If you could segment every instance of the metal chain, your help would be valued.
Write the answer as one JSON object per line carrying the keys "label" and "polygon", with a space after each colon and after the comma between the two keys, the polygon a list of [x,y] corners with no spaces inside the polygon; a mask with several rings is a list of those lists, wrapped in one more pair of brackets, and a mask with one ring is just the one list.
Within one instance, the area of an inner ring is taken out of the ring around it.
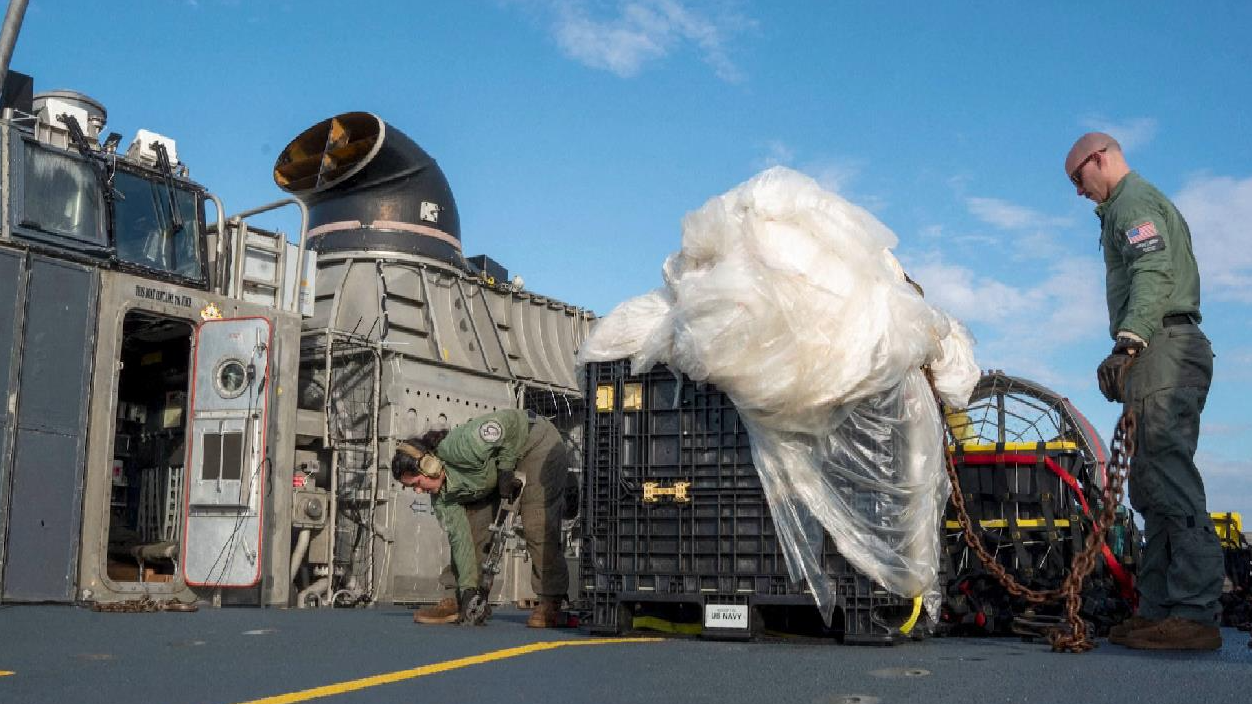
{"label": "metal chain", "polygon": [[1033,604],[1049,603],[1064,597],[1069,631],[1063,628],[1053,629],[1047,636],[1054,652],[1086,652],[1096,646],[1086,633],[1086,624],[1080,615],[1082,583],[1094,568],[1105,541],[1105,535],[1115,518],[1116,507],[1121,504],[1130,461],[1134,457],[1137,420],[1131,408],[1125,406],[1114,433],[1101,509],[1091,530],[1086,537],[1084,549],[1074,557],[1071,567],[1060,588],[1048,590],[1033,590],[1021,584],[1000,565],[984,546],[969,517],[952,453],[957,441],[948,421],[946,412],[928,369],[927,378],[942,418],[945,431],[945,450],[946,470],[952,485],[952,502],[966,542],[985,567],[1009,593]]}
{"label": "metal chain", "polygon": [[93,611],[102,612],[125,613],[141,613],[167,611],[176,611],[183,612],[196,610],[194,603],[187,603],[176,601],[158,601],[146,595],[138,599],[116,602],[97,602],[92,605]]}

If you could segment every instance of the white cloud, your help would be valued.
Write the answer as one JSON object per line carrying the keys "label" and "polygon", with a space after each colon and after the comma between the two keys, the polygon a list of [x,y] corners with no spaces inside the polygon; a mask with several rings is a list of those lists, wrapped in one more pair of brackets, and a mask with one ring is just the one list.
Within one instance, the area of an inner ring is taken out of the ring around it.
{"label": "white cloud", "polygon": [[590,67],[609,71],[621,77],[637,76],[646,65],[664,58],[682,46],[693,45],[704,61],[712,67],[718,77],[729,82],[742,81],[742,73],[729,56],[728,38],[752,24],[726,8],[724,3],[713,4],[708,11],[697,10],[688,0],[635,0],[617,3],[617,16],[601,17],[600,4],[587,0],[554,0],[551,4],[553,28],[558,45],[566,55]]}
{"label": "white cloud", "polygon": [[1019,341],[1017,331],[1048,330],[1048,335],[1031,335],[1042,339],[1031,344],[1057,344],[1074,340],[1094,331],[1103,332],[1107,325],[1102,284],[1103,264],[1093,258],[1071,257],[1055,260],[1044,278],[1016,285],[978,274],[972,268],[946,262],[939,256],[932,255],[915,266],[909,267],[910,275],[925,287],[928,297],[941,307],[969,323],[988,326],[1004,331],[1007,336]]}
{"label": "white cloud", "polygon": [[1201,430],[1201,436],[1241,436],[1252,428],[1252,424],[1244,423],[1203,423]]}
{"label": "white cloud", "polygon": [[761,170],[780,165],[792,168],[812,177],[822,188],[837,194],[871,211],[879,210],[885,206],[886,200],[880,196],[869,194],[852,194],[848,188],[862,172],[862,162],[858,160],[820,159],[801,162],[790,145],[779,139],[771,139],[765,143],[766,154],[752,162],[755,168]]}
{"label": "white cloud", "polygon": [[932,253],[919,259],[905,262],[906,271],[925,289],[927,299],[974,328],[980,339],[975,353],[983,369],[997,368],[1066,391],[1092,386],[1092,379],[1085,369],[1079,375],[1057,368],[1054,352],[1062,346],[1099,339],[1107,329],[1103,286],[1103,264],[1091,257],[1064,257],[1052,259],[1048,268],[1040,269],[1041,276],[1033,280],[1018,278],[1002,280],[977,268],[946,261],[941,253]]}
{"label": "white cloud", "polygon": [[1155,136],[1157,129],[1157,121],[1152,118],[1144,117],[1130,118],[1121,122],[1112,121],[1101,116],[1090,116],[1081,120],[1081,124],[1089,130],[1107,133],[1112,136],[1121,144],[1123,151],[1129,152],[1150,142]]}
{"label": "white cloud", "polygon": [[1252,177],[1241,179],[1206,174],[1192,177],[1173,200],[1186,219],[1191,231],[1194,251],[1200,269],[1204,295],[1220,301],[1252,303],[1252,247],[1248,246],[1247,224],[1252,221]]}
{"label": "white cloud", "polygon": [[763,170],[778,165],[789,166],[793,163],[795,156],[794,150],[787,144],[781,140],[773,139],[765,143],[767,154],[756,161],[755,164],[757,168]]}
{"label": "white cloud", "polygon": [[[809,164],[807,171],[823,188],[846,197],[848,187],[857,177],[860,173],[861,169],[859,162],[838,162],[830,160]],[[873,196],[863,196],[859,204],[863,207],[873,210],[873,202],[881,206],[883,198]]]}
{"label": "white cloud", "polygon": [[1056,236],[1052,232],[1039,231],[1018,235],[1013,238],[1013,258],[1017,260],[1038,259],[1053,259],[1064,254],[1066,250],[1057,240]]}
{"label": "white cloud", "polygon": [[986,223],[1007,230],[1017,230],[1068,225],[1069,219],[1048,216],[1030,208],[999,199],[982,197],[969,197],[965,200],[971,214]]}
{"label": "white cloud", "polygon": [[1217,453],[1200,451],[1196,454],[1195,461],[1204,479],[1206,496],[1209,510],[1213,512],[1223,512],[1232,511],[1241,513],[1245,518],[1245,530],[1248,530],[1247,520],[1252,514],[1252,483],[1248,482],[1248,477],[1252,475],[1252,461],[1245,458],[1234,459]]}

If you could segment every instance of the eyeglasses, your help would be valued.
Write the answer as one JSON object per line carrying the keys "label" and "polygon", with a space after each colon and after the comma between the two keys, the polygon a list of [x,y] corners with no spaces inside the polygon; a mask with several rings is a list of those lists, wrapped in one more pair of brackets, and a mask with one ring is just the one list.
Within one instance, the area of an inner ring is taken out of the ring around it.
{"label": "eyeglasses", "polygon": [[1097,154],[1107,152],[1107,146],[1092,152],[1083,160],[1076,167],[1069,175],[1071,181],[1074,186],[1078,187],[1082,187],[1082,181],[1081,172],[1085,165],[1093,159]]}

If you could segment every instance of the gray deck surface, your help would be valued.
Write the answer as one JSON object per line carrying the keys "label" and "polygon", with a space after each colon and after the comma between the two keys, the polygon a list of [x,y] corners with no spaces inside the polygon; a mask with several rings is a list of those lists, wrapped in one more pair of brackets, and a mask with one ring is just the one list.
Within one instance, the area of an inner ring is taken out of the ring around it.
{"label": "gray deck surface", "polygon": [[[786,702],[790,703],[991,702],[1252,702],[1252,651],[1247,633],[1224,629],[1225,647],[1216,653],[1145,653],[1107,644],[1085,655],[1052,654],[1047,647],[1009,639],[935,639],[892,647],[858,647],[808,642],[733,643],[671,638],[658,642],[561,647],[312,699],[286,699],[341,704],[381,703],[462,704],[469,702],[562,704],[580,702]],[[485,628],[413,625],[409,611],[396,608],[327,611],[227,609],[182,613],[112,614],[65,606],[0,606],[0,670],[15,673],[0,677],[0,703],[238,704],[543,641],[593,639],[578,630],[527,630],[521,611],[499,611]]]}

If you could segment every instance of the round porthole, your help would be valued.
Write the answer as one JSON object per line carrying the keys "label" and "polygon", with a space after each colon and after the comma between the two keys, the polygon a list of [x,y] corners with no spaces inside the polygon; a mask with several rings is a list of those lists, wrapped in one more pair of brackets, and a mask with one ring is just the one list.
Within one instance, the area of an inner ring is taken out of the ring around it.
{"label": "round porthole", "polygon": [[227,399],[232,399],[241,395],[246,389],[248,385],[247,372],[245,365],[238,359],[228,358],[219,363],[215,371],[214,377],[216,388],[220,396]]}

